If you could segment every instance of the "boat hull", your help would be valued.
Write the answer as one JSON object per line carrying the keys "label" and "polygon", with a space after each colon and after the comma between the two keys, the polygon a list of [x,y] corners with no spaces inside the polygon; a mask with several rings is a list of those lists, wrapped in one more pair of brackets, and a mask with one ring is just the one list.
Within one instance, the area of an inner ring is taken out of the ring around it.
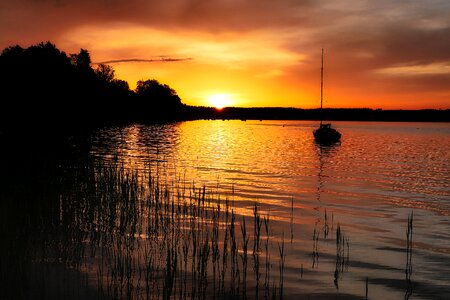
{"label": "boat hull", "polygon": [[340,141],[341,135],[338,131],[333,128],[331,128],[329,124],[324,124],[326,125],[321,125],[318,129],[314,130],[313,134],[316,142],[322,144],[331,144],[336,143]]}

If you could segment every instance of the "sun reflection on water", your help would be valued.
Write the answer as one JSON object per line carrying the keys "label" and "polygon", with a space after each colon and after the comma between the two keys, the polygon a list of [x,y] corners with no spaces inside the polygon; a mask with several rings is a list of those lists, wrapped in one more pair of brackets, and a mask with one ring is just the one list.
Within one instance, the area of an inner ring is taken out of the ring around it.
{"label": "sun reflection on water", "polygon": [[[255,202],[259,205],[263,215],[270,215],[274,228],[283,231],[288,236],[291,229],[294,233],[291,254],[308,253],[317,246],[320,253],[319,262],[324,269],[334,264],[328,258],[333,256],[332,241],[324,237],[325,228],[336,231],[336,226],[340,224],[353,245],[358,245],[360,249],[351,250],[353,263],[378,266],[379,277],[395,276],[392,270],[401,269],[397,255],[405,234],[397,224],[403,224],[405,218],[403,210],[412,209],[423,211],[415,217],[414,240],[418,247],[436,259],[436,255],[447,254],[447,246],[434,246],[438,242],[450,239],[448,235],[449,224],[443,218],[450,215],[450,180],[449,127],[438,125],[392,124],[336,122],[343,135],[342,143],[335,147],[323,148],[314,144],[312,137],[313,122],[267,121],[193,121],[164,125],[151,126],[135,125],[129,127],[108,129],[99,133],[99,139],[106,142],[94,145],[93,155],[101,159],[108,158],[111,153],[116,153],[116,159],[127,168],[143,170],[158,168],[164,181],[183,187],[205,188],[223,201],[229,200],[236,215],[240,217],[252,217]],[[358,290],[359,274],[355,271],[339,282],[340,287],[347,286],[349,291]],[[415,268],[433,269],[427,262],[426,258],[415,255]],[[298,259],[287,260],[288,265],[294,269],[305,262]],[[438,233],[439,239],[435,240],[427,231],[432,225]],[[322,282],[326,281],[325,274],[316,274],[316,279]],[[380,286],[378,292],[390,294],[387,287]],[[311,233],[316,231],[320,239],[311,241]],[[384,261],[375,257],[381,253],[388,256]],[[422,126],[421,132],[416,134],[414,126]],[[370,268],[362,268],[362,272],[372,272]]]}

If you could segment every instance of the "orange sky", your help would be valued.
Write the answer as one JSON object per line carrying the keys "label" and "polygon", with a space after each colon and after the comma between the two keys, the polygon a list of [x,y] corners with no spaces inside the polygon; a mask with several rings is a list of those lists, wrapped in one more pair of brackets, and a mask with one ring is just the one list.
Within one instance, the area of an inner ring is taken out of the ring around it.
{"label": "orange sky", "polygon": [[49,40],[68,53],[78,52],[80,48],[88,49],[94,62],[134,59],[139,60],[158,60],[162,57],[172,58],[176,61],[136,62],[112,63],[118,78],[127,80],[133,89],[137,80],[154,78],[174,88],[186,104],[211,106],[218,102],[231,106],[274,106],[311,108],[320,106],[320,63],[321,47],[325,48],[325,78],[324,98],[326,107],[362,107],[391,109],[450,108],[450,4],[447,0],[373,1],[363,0],[325,1],[261,0],[181,0],[161,1],[139,0],[97,0],[50,0],[46,1],[18,0],[0,4],[0,44],[2,48],[17,44],[26,47],[32,44]]}

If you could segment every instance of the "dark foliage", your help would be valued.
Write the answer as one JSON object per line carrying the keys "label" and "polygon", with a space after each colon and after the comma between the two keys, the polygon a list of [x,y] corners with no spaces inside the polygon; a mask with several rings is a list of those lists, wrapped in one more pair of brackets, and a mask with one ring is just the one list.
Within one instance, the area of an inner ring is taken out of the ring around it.
{"label": "dark foliage", "polygon": [[116,78],[114,70],[111,66],[100,64],[94,69],[91,60],[89,52],[81,48],[79,53],[67,55],[50,42],[43,42],[25,49],[19,46],[14,46],[4,49],[0,56],[0,90],[3,106],[0,113],[0,131],[9,132],[25,129],[34,135],[40,132],[64,132],[77,131],[103,125],[127,122],[149,121],[153,118],[160,119],[176,118],[182,105],[181,100],[173,89],[154,80],[141,81],[137,93],[130,90],[127,82]]}
{"label": "dark foliage", "polygon": [[236,107],[227,107],[220,110],[210,107],[201,107],[187,106],[185,109],[185,117],[191,119],[216,119],[229,120],[233,119],[242,120],[314,120],[353,121],[396,121],[419,122],[450,122],[450,109],[444,110],[425,109],[423,110],[388,110],[360,108],[352,109],[305,109],[293,108],[271,107],[248,108]]}
{"label": "dark foliage", "polygon": [[[139,106],[145,111],[149,113],[149,116],[153,119],[179,119],[182,117],[183,105],[175,90],[174,90],[167,85],[159,83],[156,79],[150,80],[141,80],[137,82],[136,93],[138,97]],[[145,119],[145,114],[139,117]]]}

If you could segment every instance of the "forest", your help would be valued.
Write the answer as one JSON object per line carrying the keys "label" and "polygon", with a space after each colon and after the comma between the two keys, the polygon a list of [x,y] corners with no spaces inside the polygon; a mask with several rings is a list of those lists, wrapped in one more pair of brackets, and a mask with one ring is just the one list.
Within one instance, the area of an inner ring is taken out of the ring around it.
{"label": "forest", "polygon": [[9,47],[3,50],[0,56],[0,91],[2,100],[1,121],[0,127],[4,132],[20,128],[44,130],[48,131],[69,130],[76,130],[102,125],[144,121],[149,120],[175,120],[180,118],[183,105],[176,92],[167,85],[159,83],[156,79],[140,80],[135,91],[131,91],[127,82],[116,78],[114,69],[110,65],[92,63],[90,53],[85,49],[80,49],[79,53],[67,54],[50,42],[43,42],[24,49],[18,45]]}

